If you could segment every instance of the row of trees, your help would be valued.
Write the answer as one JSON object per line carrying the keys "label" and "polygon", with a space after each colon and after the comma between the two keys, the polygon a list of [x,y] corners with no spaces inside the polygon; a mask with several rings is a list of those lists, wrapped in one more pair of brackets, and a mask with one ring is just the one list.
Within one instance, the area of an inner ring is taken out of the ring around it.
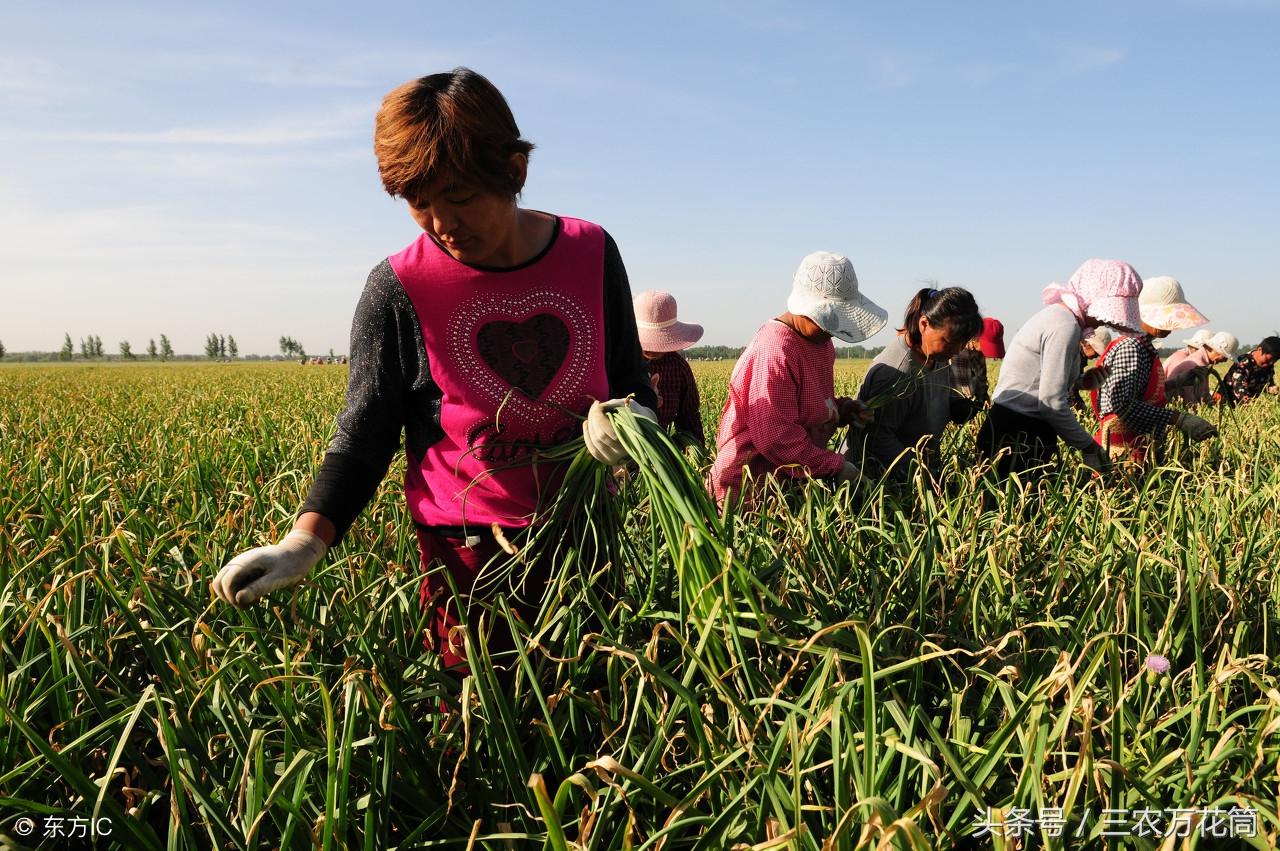
{"label": "row of trees", "polygon": [[[66,361],[80,360],[139,360],[144,356],[142,352],[136,352],[128,340],[118,341],[118,354],[107,354],[102,338],[95,334],[80,339],[78,346],[69,333],[65,333],[61,347],[55,351],[30,351],[8,352],[0,342],[0,359],[9,355],[10,360],[37,362],[57,360]],[[233,335],[210,333],[205,340],[203,358],[214,360],[233,360],[241,357],[238,344]],[[168,336],[162,333],[158,339],[149,339],[144,358],[151,360],[199,360],[201,356],[176,354]],[[307,358],[303,345],[290,336],[280,336],[280,353],[289,358]],[[248,360],[278,360],[278,356],[249,354],[242,356]],[[328,359],[338,363],[338,357],[331,348]]]}
{"label": "row of trees", "polygon": [[225,337],[218,334],[211,333],[206,339],[205,346],[205,354],[210,359],[219,359],[224,360],[237,358],[238,354],[238,347],[234,338],[229,335]]}
{"label": "row of trees", "polygon": [[290,336],[280,336],[279,343],[281,353],[287,356],[294,357],[305,358],[306,354],[305,350],[301,344]]}
{"label": "row of trees", "polygon": [[[81,357],[85,359],[96,359],[105,357],[103,342],[99,336],[92,335],[81,339],[79,347]],[[147,354],[150,359],[168,360],[175,355],[167,335],[161,334],[159,348],[154,338],[149,341]],[[74,359],[75,347],[69,333],[64,335],[64,340],[57,359],[67,361]],[[131,343],[125,339],[118,343],[119,354],[125,360],[134,360],[138,357],[133,353]]]}

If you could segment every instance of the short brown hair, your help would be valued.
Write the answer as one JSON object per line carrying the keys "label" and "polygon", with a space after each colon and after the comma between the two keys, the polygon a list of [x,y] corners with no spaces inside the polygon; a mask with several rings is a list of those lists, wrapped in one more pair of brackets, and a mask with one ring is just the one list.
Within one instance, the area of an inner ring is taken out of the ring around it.
{"label": "short brown hair", "polygon": [[500,91],[485,77],[462,66],[450,72],[430,75],[406,83],[387,94],[375,119],[374,149],[383,186],[391,196],[409,197],[439,178],[514,198],[523,188],[522,178],[512,174],[509,160],[514,153],[527,155],[535,146],[522,138],[509,106]]}

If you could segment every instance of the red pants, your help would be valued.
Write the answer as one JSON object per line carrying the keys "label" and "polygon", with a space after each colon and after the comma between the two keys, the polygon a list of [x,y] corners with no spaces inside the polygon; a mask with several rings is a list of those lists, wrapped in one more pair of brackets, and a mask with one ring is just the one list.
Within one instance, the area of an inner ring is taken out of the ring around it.
{"label": "red pants", "polygon": [[[486,532],[469,548],[463,538],[442,535],[417,527],[422,571],[433,570],[424,575],[420,590],[420,601],[424,609],[430,609],[426,648],[440,653],[444,667],[464,676],[469,671],[458,609],[440,564],[447,570],[466,609],[466,619],[471,640],[483,640],[491,655],[513,651],[514,645],[509,625],[502,614],[473,604],[472,591],[477,578],[484,572],[483,580],[486,584],[493,581],[498,570],[508,558],[492,535]],[[489,595],[506,593],[508,605],[525,624],[532,624],[537,615],[541,599],[549,578],[549,571],[544,563],[535,562],[532,566],[515,565],[525,571],[522,583],[518,578],[504,577],[482,592]],[[482,614],[486,622],[486,634],[482,636],[477,633]],[[473,602],[485,602],[487,597],[479,595]]]}

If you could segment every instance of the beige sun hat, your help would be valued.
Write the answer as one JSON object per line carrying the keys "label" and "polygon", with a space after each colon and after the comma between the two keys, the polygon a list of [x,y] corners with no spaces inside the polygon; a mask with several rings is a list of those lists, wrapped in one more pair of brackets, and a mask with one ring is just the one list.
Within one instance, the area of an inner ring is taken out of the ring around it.
{"label": "beige sun hat", "polygon": [[1144,279],[1139,299],[1139,309],[1142,321],[1146,324],[1157,329],[1170,331],[1190,329],[1207,323],[1208,319],[1187,301],[1182,286],[1176,279],[1166,276],[1159,276]]}
{"label": "beige sun hat", "polygon": [[1236,336],[1225,331],[1214,334],[1205,342],[1204,346],[1224,356],[1229,360],[1235,358],[1239,351],[1240,344]]}
{"label": "beige sun hat", "polygon": [[806,255],[793,277],[792,289],[787,301],[787,310],[793,314],[807,317],[825,331],[848,343],[857,343],[867,339],[882,329],[887,322],[887,312],[860,293],[855,272],[849,259],[842,255],[826,251],[819,251]]}

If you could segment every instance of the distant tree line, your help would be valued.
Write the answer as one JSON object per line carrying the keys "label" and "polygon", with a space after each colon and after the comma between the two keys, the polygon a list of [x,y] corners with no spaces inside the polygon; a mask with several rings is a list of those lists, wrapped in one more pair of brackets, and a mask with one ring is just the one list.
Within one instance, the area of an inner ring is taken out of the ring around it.
{"label": "distant tree line", "polygon": [[[716,346],[695,346],[683,351],[684,356],[690,360],[736,360],[746,348],[744,347]],[[852,359],[873,359],[882,351],[883,347],[864,347],[860,345],[836,346],[836,357]]]}
{"label": "distant tree line", "polygon": [[[107,355],[101,336],[91,335],[80,339],[78,349],[70,334],[66,333],[60,349],[51,352],[41,351],[7,352],[0,342],[0,357],[17,362],[35,362],[89,360],[113,361],[118,360],[136,361],[140,357],[128,340],[120,340],[117,346],[119,355]],[[236,340],[232,335],[210,334],[206,339],[203,355],[176,355],[167,334],[160,334],[158,344],[155,338],[150,339],[146,348],[146,359],[155,361],[215,359],[228,360],[241,358]],[[280,356],[245,355],[244,360],[282,360]],[[292,338],[280,338],[289,340],[298,349],[297,354],[302,355],[301,348]],[[285,352],[292,358],[293,352]]]}

